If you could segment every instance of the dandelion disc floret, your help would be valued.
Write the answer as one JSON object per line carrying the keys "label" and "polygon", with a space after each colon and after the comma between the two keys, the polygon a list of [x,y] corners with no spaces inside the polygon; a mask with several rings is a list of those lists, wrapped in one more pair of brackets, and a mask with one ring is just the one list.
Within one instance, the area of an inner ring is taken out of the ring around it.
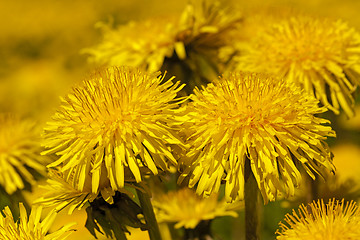
{"label": "dandelion disc floret", "polygon": [[333,199],[331,200],[325,205],[323,200],[313,201],[307,208],[305,205],[301,205],[298,211],[293,210],[292,214],[287,214],[285,218],[285,223],[279,223],[281,231],[277,230],[277,240],[333,240],[338,239],[355,240],[360,239],[360,212],[356,203],[352,201],[350,202],[346,202]]}
{"label": "dandelion disc floret", "polygon": [[274,73],[300,85],[309,93],[313,94],[326,107],[338,114],[341,107],[349,117],[354,115],[354,100],[352,95],[357,87],[360,85],[360,34],[341,20],[336,21],[325,19],[318,19],[311,17],[302,15],[280,21],[257,36],[247,49],[243,51],[243,56],[240,56],[239,69],[250,71],[269,72]]}
{"label": "dandelion disc floret", "polygon": [[331,153],[325,141],[326,137],[335,135],[330,126],[323,125],[330,121],[313,116],[327,110],[323,107],[318,107],[318,100],[308,95],[292,84],[287,84],[285,80],[262,74],[240,72],[230,74],[201,89],[196,89],[187,108],[188,125],[186,128],[189,132],[188,142],[191,148],[181,164],[183,169],[179,181],[187,177],[190,187],[196,186],[198,194],[208,195],[219,190],[221,182],[225,182],[225,196],[228,201],[244,198],[244,175],[245,161],[250,161],[251,170],[255,177],[265,202],[269,200],[274,200],[279,192],[284,192],[288,195],[294,195],[294,187],[300,183],[301,176],[297,165],[302,165],[311,177],[315,178],[315,174],[333,170]]}
{"label": "dandelion disc floret", "polygon": [[92,192],[98,192],[100,182],[104,177],[109,179],[111,187],[115,191],[123,187],[125,182],[140,182],[145,174],[156,174],[160,171],[165,171],[177,163],[170,150],[169,144],[183,145],[180,139],[176,136],[174,127],[181,118],[177,110],[179,101],[176,97],[177,93],[182,87],[178,82],[174,84],[172,78],[165,80],[160,74],[146,74],[134,68],[124,67],[112,67],[100,71],[84,82],[83,86],[77,87],[66,97],[62,101],[62,106],[53,117],[53,121],[49,122],[44,134],[45,140],[45,146],[49,149],[42,154],[55,153],[61,157],[47,167],[59,166],[62,172],[73,178],[77,189],[83,191],[86,177],[91,175]]}

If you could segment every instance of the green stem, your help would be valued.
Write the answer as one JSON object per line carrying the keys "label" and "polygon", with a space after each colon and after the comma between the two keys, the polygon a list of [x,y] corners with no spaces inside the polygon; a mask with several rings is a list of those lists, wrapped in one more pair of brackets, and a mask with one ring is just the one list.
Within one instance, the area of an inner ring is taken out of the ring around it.
{"label": "green stem", "polygon": [[145,193],[140,190],[137,189],[137,195],[139,199],[143,212],[146,223],[148,227],[148,231],[150,239],[153,240],[162,240],[159,228],[153,209],[149,196]]}
{"label": "green stem", "polygon": [[260,240],[260,212],[261,208],[260,201],[260,196],[256,180],[249,166],[248,170],[249,176],[245,184],[245,234],[246,240]]}
{"label": "green stem", "polygon": [[307,194],[305,195],[305,199],[306,203],[310,203],[314,200],[318,199],[319,197],[319,188],[321,183],[319,181],[318,176],[316,179],[312,179],[309,175],[305,174],[303,175],[305,175],[304,180],[305,178],[305,182],[307,185]]}
{"label": "green stem", "polygon": [[319,177],[317,177],[317,178],[313,180],[311,178],[311,194],[312,198],[310,202],[310,203],[314,200],[318,199],[319,197],[319,190],[320,184]]}

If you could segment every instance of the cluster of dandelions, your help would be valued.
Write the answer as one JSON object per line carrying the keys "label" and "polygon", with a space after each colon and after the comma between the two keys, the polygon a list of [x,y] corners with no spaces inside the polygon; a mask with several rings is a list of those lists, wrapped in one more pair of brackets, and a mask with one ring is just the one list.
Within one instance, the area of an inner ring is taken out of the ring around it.
{"label": "cluster of dandelions", "polygon": [[[95,48],[85,50],[97,64],[118,66],[104,68],[93,74],[79,86],[73,88],[72,92],[62,99],[61,106],[44,129],[44,155],[56,156],[56,160],[47,165],[50,171],[46,194],[36,202],[59,211],[69,205],[69,213],[101,198],[110,206],[116,205],[116,192],[129,193],[127,187],[139,188],[146,193],[146,180],[151,176],[167,173],[177,168],[179,172],[179,183],[183,182],[196,190],[197,196],[189,189],[161,196],[153,202],[159,222],[177,222],[176,227],[194,228],[203,220],[208,220],[220,216],[236,216],[225,202],[244,200],[244,186],[249,175],[253,175],[265,203],[276,200],[279,195],[293,196],[296,188],[301,182],[301,169],[313,178],[334,171],[331,152],[326,142],[327,138],[335,136],[329,121],[318,116],[329,109],[338,114],[341,107],[349,117],[353,115],[354,91],[359,86],[360,42],[359,34],[342,22],[330,22],[304,17],[296,17],[281,21],[268,28],[260,28],[258,36],[245,45],[229,67],[234,72],[224,72],[223,77],[207,79],[212,83],[194,89],[193,93],[186,97],[179,97],[181,90],[186,86],[154,71],[172,67],[166,61],[174,58],[186,65],[181,71],[190,70],[194,72],[210,72],[208,65],[218,75],[238,51],[229,41],[229,36],[236,36],[241,16],[230,17],[215,4],[204,5],[200,11],[190,4],[179,18],[173,17],[163,20],[157,19],[130,23],[114,30],[104,25],[104,41]],[[20,159],[29,159],[29,156],[2,155],[0,160],[15,165],[28,181],[33,181]],[[19,177],[10,170],[0,179],[0,183],[13,178],[15,185],[6,190],[11,192],[23,187]],[[225,201],[218,202],[217,197],[221,184],[225,185]],[[294,216],[303,223],[308,222],[302,214],[308,214],[303,206],[301,217]],[[41,168],[35,161],[27,161],[28,167]],[[291,231],[282,224],[284,231],[283,236],[291,236]],[[327,212],[334,208],[343,208],[330,202]],[[344,212],[353,212],[354,205],[346,206]],[[184,204],[196,207],[196,211],[189,211]],[[49,225],[51,215],[40,224]],[[57,236],[66,233],[69,228],[65,227]],[[9,211],[5,210],[5,215],[13,220]],[[49,228],[44,227],[40,234],[45,234]],[[285,219],[289,224],[293,218],[289,216]],[[27,218],[21,217],[21,222],[26,222]]]}
{"label": "cluster of dandelions", "polygon": [[[220,6],[219,2],[206,2],[204,1],[200,7],[199,4],[188,4],[181,14],[162,17],[151,18],[141,21],[131,21],[127,24],[121,25],[116,28],[112,28],[108,24],[100,23],[99,24],[103,31],[103,41],[99,44],[91,48],[84,49],[83,52],[89,54],[89,61],[102,65],[112,66],[114,65],[119,66],[124,65],[138,67],[151,72],[157,71],[161,69],[165,60],[175,56],[181,60],[191,57],[193,54],[210,55],[214,58],[218,58],[221,56],[218,51],[222,48],[228,46],[230,33],[236,29],[236,25],[241,19],[241,15],[232,13]],[[214,63],[219,61],[213,59]]]}
{"label": "cluster of dandelions", "polygon": [[[251,168],[265,201],[274,200],[280,191],[290,196],[294,194],[294,186],[299,185],[301,177],[296,164],[297,160],[313,178],[325,170],[332,171],[331,153],[324,139],[329,136],[334,136],[328,121],[314,116],[325,111],[325,107],[317,107],[317,100],[306,94],[298,88],[280,79],[260,74],[234,73],[220,79],[193,94],[189,103],[179,108],[182,99],[176,98],[176,94],[181,88],[178,83],[174,84],[163,77],[144,73],[134,68],[114,67],[100,71],[66,97],[62,106],[45,129],[45,145],[48,149],[43,154],[55,153],[61,157],[47,167],[58,167],[65,179],[72,184],[74,189],[100,195],[111,204],[114,192],[122,189],[126,183],[141,182],[146,174],[156,175],[160,171],[169,171],[171,166],[177,166],[177,160],[173,155],[171,145],[182,146],[190,146],[178,167],[183,169],[179,182],[186,177],[190,178],[189,187],[197,186],[197,193],[206,196],[218,191],[222,181],[226,182],[225,195],[228,202],[243,198],[245,161],[250,161]],[[179,135],[187,135],[185,145]]]}
{"label": "cluster of dandelions", "polygon": [[[187,82],[186,91],[188,94],[195,85],[210,81],[214,78],[224,69],[226,64],[231,58],[235,51],[229,43],[232,35],[242,18],[240,14],[225,8],[218,1],[200,1],[200,4],[188,4],[181,14],[146,19],[142,21],[133,21],[115,28],[103,23],[98,23],[103,31],[103,41],[96,46],[82,50],[88,54],[90,61],[102,66],[121,66],[123,65],[137,67],[150,72],[155,72],[160,70],[169,72],[176,75],[182,81]],[[189,77],[189,72],[194,75]],[[185,79],[181,78],[185,75]]]}

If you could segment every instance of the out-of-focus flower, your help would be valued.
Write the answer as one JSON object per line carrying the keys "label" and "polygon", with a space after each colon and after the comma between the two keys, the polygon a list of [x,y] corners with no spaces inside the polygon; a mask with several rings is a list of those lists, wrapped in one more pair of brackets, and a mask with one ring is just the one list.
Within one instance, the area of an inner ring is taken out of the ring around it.
{"label": "out-of-focus flower", "polygon": [[230,73],[204,88],[195,90],[187,107],[188,124],[185,128],[191,133],[188,138],[188,144],[192,147],[179,167],[184,169],[179,179],[180,183],[187,176],[190,188],[196,185],[197,193],[206,196],[218,191],[222,181],[225,181],[225,195],[227,202],[244,198],[244,175],[245,161],[250,161],[251,169],[256,179],[265,202],[275,200],[278,193],[283,191],[289,196],[294,195],[294,187],[300,183],[301,177],[297,164],[301,164],[313,179],[317,173],[321,175],[324,171],[333,171],[332,158],[330,150],[324,140],[329,136],[336,136],[330,126],[325,126],[329,121],[313,115],[326,111],[326,107],[318,107],[318,101],[295,86],[283,80],[268,75],[251,73]]}
{"label": "out-of-focus flower", "polygon": [[338,114],[341,107],[349,117],[354,116],[354,100],[352,95],[360,83],[360,34],[350,27],[344,22],[339,20],[335,21],[304,16],[299,15],[279,22],[258,35],[243,52],[243,55],[238,58],[239,62],[238,69],[249,71],[268,72],[273,73],[299,85],[309,93],[315,96],[326,107]]}
{"label": "out-of-focus flower", "polygon": [[90,61],[103,65],[113,65],[120,66],[125,65],[139,67],[151,72],[161,70],[173,71],[174,68],[179,67],[194,71],[206,78],[205,76],[215,72],[217,75],[222,64],[229,60],[231,53],[225,55],[223,49],[227,47],[231,39],[229,34],[236,29],[236,24],[240,21],[240,17],[236,14],[230,14],[228,10],[223,9],[218,2],[209,3],[201,0],[202,6],[188,4],[183,13],[179,16],[173,15],[168,17],[148,19],[136,22],[132,21],[115,29],[104,24],[100,24],[103,30],[104,39],[99,45],[91,48],[85,49],[84,52],[90,54]]}
{"label": "out-of-focus flower", "polygon": [[48,157],[41,156],[40,153],[43,150],[40,144],[40,129],[36,128],[36,123],[28,119],[20,119],[20,117],[7,114],[0,114],[0,185],[5,189],[8,194],[13,194],[16,190],[24,188],[26,182],[31,184],[35,184],[35,179],[33,175],[35,171],[39,174],[45,174],[46,170],[45,166],[49,161]]}
{"label": "out-of-focus flower", "polygon": [[176,34],[174,17],[164,18],[160,18],[148,19],[137,22],[132,21],[125,25],[122,25],[116,29],[113,29],[109,26],[102,23],[98,24],[103,29],[103,41],[96,47],[84,50],[85,52],[90,54],[90,61],[95,62],[101,65],[118,66],[126,65],[128,66],[139,67],[152,72],[160,70],[165,57],[172,57],[176,43],[175,36]]}
{"label": "out-of-focus flower", "polygon": [[19,202],[20,214],[20,220],[15,222],[11,211],[7,206],[0,215],[0,235],[1,239],[8,240],[49,240],[66,239],[72,232],[71,228],[75,223],[70,223],[64,226],[60,229],[49,234],[48,233],[49,229],[53,223],[57,214],[55,210],[51,211],[41,222],[40,220],[42,209],[41,207],[34,207],[31,211],[29,217],[23,204]]}
{"label": "out-of-focus flower", "polygon": [[[186,7],[179,20],[179,28],[176,39],[182,43],[185,51],[179,55],[180,50],[176,52],[177,55],[165,62],[163,68],[172,72],[177,76],[182,78],[186,84],[185,90],[187,94],[192,93],[195,86],[200,86],[210,82],[217,77],[220,73],[224,72],[228,64],[237,51],[233,44],[233,35],[237,30],[242,19],[242,15],[240,12],[225,6],[216,1],[208,1],[199,1],[198,4],[188,4]],[[179,72],[178,68],[182,69]]]}
{"label": "out-of-focus flower", "polygon": [[[69,207],[68,213],[71,214],[76,209],[81,209],[86,203],[91,202],[97,197],[98,193],[92,193],[91,188],[91,182],[89,182],[90,176],[86,177],[84,189],[81,191],[75,188],[74,177],[71,175],[69,179],[65,179],[62,173],[55,171],[50,171],[47,181],[47,184],[40,186],[46,190],[41,196],[41,197],[34,201],[34,204],[39,204],[45,207],[53,207],[57,211],[59,211],[66,207]],[[103,197],[105,201],[113,202],[112,197],[115,193],[109,186],[109,183],[107,188],[104,183],[100,183],[99,187]]]}
{"label": "out-of-focus flower", "polygon": [[218,58],[219,50],[225,47],[226,48],[233,40],[228,38],[237,28],[242,18],[241,14],[236,14],[223,6],[218,2],[215,1],[210,3],[202,0],[201,6],[188,4],[183,13],[180,19],[179,29],[180,31],[176,34],[177,39],[183,43],[187,51],[187,55],[194,54],[202,55],[204,58],[208,58],[213,63],[218,62],[213,58]]}
{"label": "out-of-focus flower", "polygon": [[177,109],[181,99],[176,98],[177,93],[182,87],[178,82],[174,84],[171,78],[167,80],[158,74],[146,74],[135,68],[121,67],[113,67],[101,70],[95,74],[88,80],[84,81],[84,85],[73,89],[72,93],[62,100],[62,106],[45,129],[45,135],[44,145],[49,149],[42,154],[50,154],[55,153],[61,157],[47,167],[59,166],[66,178],[72,177],[76,189],[83,191],[85,186],[87,176],[91,176],[91,191],[97,194],[103,178],[109,179],[111,188],[115,191],[124,187],[125,182],[140,182],[146,174],[156,174],[160,171],[167,171],[171,165],[176,165],[177,161],[173,156],[169,144],[184,145],[176,133],[176,125],[183,120]]}
{"label": "out-of-focus flower", "polygon": [[227,203],[224,201],[218,201],[218,196],[214,195],[208,198],[203,198],[199,196],[192,190],[188,188],[184,188],[179,190],[166,193],[154,197],[153,203],[156,213],[156,217],[159,222],[165,222],[176,223],[174,227],[178,228],[183,227],[193,229],[203,220],[210,220],[222,216],[230,216],[237,217],[237,213],[232,209],[232,205]]}
{"label": "out-of-focus flower", "polygon": [[340,201],[334,199],[325,205],[323,200],[314,201],[307,208],[305,205],[301,205],[297,213],[293,210],[292,214],[287,214],[285,218],[285,223],[279,223],[281,230],[277,230],[277,240],[317,240],[340,239],[356,240],[360,238],[360,212],[358,207],[354,201],[344,203],[344,200]]}

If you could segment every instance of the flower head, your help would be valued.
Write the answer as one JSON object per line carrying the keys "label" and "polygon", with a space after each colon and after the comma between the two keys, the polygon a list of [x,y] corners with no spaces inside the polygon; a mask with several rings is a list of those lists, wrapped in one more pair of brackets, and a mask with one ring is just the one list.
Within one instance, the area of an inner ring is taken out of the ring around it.
{"label": "flower head", "polygon": [[222,63],[228,60],[219,50],[229,45],[229,33],[235,30],[236,23],[241,19],[237,14],[231,14],[226,10],[222,8],[218,2],[212,3],[201,1],[202,5],[198,6],[193,4],[188,4],[181,15],[158,18],[148,19],[141,21],[132,21],[115,29],[101,23],[103,29],[104,37],[103,41],[97,46],[83,50],[90,55],[90,60],[98,64],[107,65],[124,65],[138,67],[151,72],[164,69],[170,71],[174,68],[174,64],[179,67],[176,63],[182,62],[181,67],[185,64],[187,71],[193,70],[204,75],[215,72],[218,74],[219,68]]}
{"label": "flower head", "polygon": [[215,1],[211,2],[204,1],[200,1],[201,5],[188,4],[180,17],[179,32],[176,36],[178,40],[184,43],[188,51],[192,51],[206,55],[222,48],[227,46],[231,43],[229,37],[236,29],[238,24],[242,19],[240,14],[236,14],[223,6],[221,6],[220,2]]}
{"label": "flower head", "polygon": [[325,206],[323,200],[311,203],[308,207],[301,205],[297,213],[293,210],[292,214],[287,214],[285,218],[285,223],[279,223],[281,231],[277,230],[277,240],[325,240],[340,239],[355,240],[360,238],[360,212],[358,207],[354,201],[344,203],[344,200],[340,201],[332,199]]}
{"label": "flower head", "polygon": [[[71,214],[76,209],[81,209],[86,203],[91,202],[98,196],[98,193],[92,193],[91,188],[91,182],[89,182],[89,178],[91,181],[90,175],[88,175],[85,181],[85,185],[82,191],[76,189],[76,184],[75,184],[73,175],[66,179],[62,173],[54,170],[50,170],[46,185],[40,186],[47,191],[38,199],[33,203],[46,207],[53,207],[57,212],[65,208],[65,207],[69,207],[68,213]],[[108,186],[104,186],[104,183],[100,183],[99,186],[101,192],[104,200],[108,201],[109,203],[113,203],[112,196],[116,193]]]}
{"label": "flower head", "polygon": [[171,165],[176,165],[177,161],[172,154],[169,144],[184,145],[175,133],[175,126],[182,118],[177,112],[179,101],[176,96],[181,87],[178,82],[173,85],[172,78],[164,81],[164,76],[144,73],[137,69],[125,67],[114,67],[99,71],[88,80],[84,81],[84,85],[73,89],[72,93],[63,99],[61,108],[53,117],[53,121],[49,122],[44,134],[45,139],[44,144],[49,149],[42,154],[55,153],[61,157],[47,167],[59,166],[66,178],[73,177],[77,189],[83,191],[87,177],[91,176],[91,188],[93,193],[97,193],[102,179],[107,178],[110,182],[111,188],[116,191],[123,187],[125,182],[140,182],[145,174],[156,174],[160,171],[167,171]]}
{"label": "flower head", "polygon": [[25,119],[23,120],[15,116],[5,114],[1,114],[0,119],[0,185],[5,189],[8,194],[12,194],[19,189],[23,189],[25,182],[32,184],[36,183],[34,176],[33,177],[34,170],[41,174],[45,174],[45,165],[48,161],[47,157],[44,157],[40,155],[42,148],[40,144],[40,131],[36,127],[35,122]]}
{"label": "flower head", "polygon": [[156,213],[157,220],[160,222],[171,222],[176,223],[175,227],[178,228],[183,227],[193,229],[203,220],[210,220],[222,216],[230,216],[237,217],[237,213],[233,211],[232,206],[224,201],[218,201],[218,196],[213,195],[209,198],[203,198],[199,196],[192,190],[188,188],[184,188],[177,191],[170,192],[154,197],[153,203]]}
{"label": "flower head", "polygon": [[250,161],[251,169],[256,179],[265,202],[276,199],[277,193],[284,191],[289,196],[294,195],[294,187],[300,183],[301,176],[297,166],[299,163],[305,168],[309,175],[315,178],[315,173],[320,174],[326,169],[329,171],[333,169],[330,150],[324,140],[328,136],[335,136],[330,126],[321,125],[330,121],[313,116],[327,110],[323,107],[318,107],[318,101],[305,93],[292,84],[287,84],[284,80],[261,74],[249,73],[231,73],[228,77],[224,76],[201,90],[196,89],[186,110],[188,115],[188,124],[187,128],[190,132],[188,139],[191,148],[181,164],[184,169],[179,181],[188,176],[190,188],[197,184],[197,193],[205,196],[218,191],[221,183],[225,182],[225,196],[228,201],[232,201],[238,198],[243,200],[244,190],[244,175],[245,161]]}
{"label": "flower head", "polygon": [[318,19],[304,16],[299,16],[281,21],[259,34],[245,51],[243,56],[239,57],[239,69],[250,71],[269,72],[279,75],[299,85],[309,93],[315,96],[326,107],[338,114],[341,107],[348,116],[353,116],[354,100],[352,95],[360,83],[360,34],[343,22]]}
{"label": "flower head", "polygon": [[3,210],[3,214],[0,214],[0,238],[4,240],[51,240],[64,239],[68,237],[72,232],[70,228],[75,224],[72,223],[68,224],[56,231],[48,234],[49,229],[54,221],[57,213],[53,209],[41,222],[40,220],[42,209],[41,207],[34,207],[31,211],[29,217],[24,206],[21,202],[19,205],[20,211],[20,218],[18,222],[15,222],[11,211],[8,206]]}
{"label": "flower head", "polygon": [[165,57],[172,57],[176,43],[175,39],[176,31],[176,21],[174,21],[174,17],[164,18],[157,17],[159,18],[149,19],[137,22],[132,21],[127,24],[119,26],[117,29],[113,29],[109,26],[105,24],[100,24],[103,31],[103,41],[96,47],[84,50],[84,52],[90,54],[90,61],[92,61],[104,65],[124,65],[143,68],[151,72],[159,71],[164,61]]}

